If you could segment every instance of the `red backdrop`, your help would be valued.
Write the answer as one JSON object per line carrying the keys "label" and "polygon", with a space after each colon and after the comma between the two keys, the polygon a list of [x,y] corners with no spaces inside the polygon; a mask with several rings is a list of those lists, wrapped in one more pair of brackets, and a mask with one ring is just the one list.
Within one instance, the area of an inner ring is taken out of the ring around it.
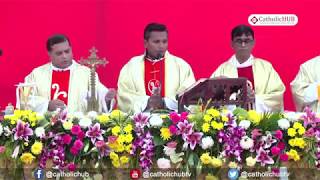
{"label": "red backdrop", "polygon": [[228,59],[234,53],[230,47],[230,32],[233,27],[239,24],[248,24],[247,19],[250,14],[296,14],[300,20],[296,26],[286,27],[276,26],[254,27],[256,44],[253,54],[270,61],[279,73],[287,88],[285,95],[285,108],[290,110],[294,108],[289,84],[296,74],[301,63],[319,54],[320,30],[320,23],[318,23],[320,2],[316,0],[300,0],[272,1],[263,0],[257,1],[245,0],[151,0],[35,0],[0,0],[0,46],[4,54],[0,58],[1,91],[0,102],[1,109],[9,102],[15,102],[15,84],[22,82],[25,76],[35,67],[48,62],[48,58],[45,46],[47,37],[55,33],[63,33],[70,37],[76,59],[89,56],[88,50],[93,46],[97,46],[99,57],[106,57],[110,62],[107,66],[98,70],[102,82],[109,87],[116,87],[118,75],[121,68],[132,56],[143,53],[143,28],[150,22],[158,22],[166,24],[169,30],[169,51],[174,54],[183,58],[191,65],[197,79],[203,77],[209,77],[219,64]]}

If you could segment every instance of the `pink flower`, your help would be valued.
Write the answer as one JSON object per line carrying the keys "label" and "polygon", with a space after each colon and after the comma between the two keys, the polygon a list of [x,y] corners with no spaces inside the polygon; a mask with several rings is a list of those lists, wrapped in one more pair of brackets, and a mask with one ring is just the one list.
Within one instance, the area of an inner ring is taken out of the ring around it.
{"label": "pink flower", "polygon": [[85,138],[85,133],[82,131],[80,131],[77,136],[79,138],[77,139],[83,140],[84,136]]}
{"label": "pink flower", "polygon": [[69,163],[68,166],[68,170],[74,172],[76,168],[76,165],[73,163]]}
{"label": "pink flower", "polygon": [[259,129],[253,129],[251,133],[251,135],[252,139],[256,139],[257,137],[262,135]]}
{"label": "pink flower", "polygon": [[283,138],[283,134],[281,130],[276,130],[274,136],[279,140],[281,140]]}
{"label": "pink flower", "polygon": [[69,134],[65,134],[64,136],[63,134],[62,141],[63,139],[63,144],[70,144],[72,139],[72,138]]}
{"label": "pink flower", "polygon": [[82,141],[78,139],[78,140],[75,141],[73,145],[73,149],[74,148],[77,150],[81,150],[83,147],[83,142]]}
{"label": "pink flower", "polygon": [[73,146],[70,150],[71,154],[75,156],[79,154],[78,153],[79,151]]}
{"label": "pink flower", "polygon": [[81,131],[82,133],[81,127],[78,125],[73,125],[71,129],[71,133],[74,135],[78,135]]}
{"label": "pink flower", "polygon": [[117,136],[109,136],[108,138],[108,142],[111,143],[115,143],[117,140]]}
{"label": "pink flower", "polygon": [[174,135],[177,133],[177,129],[175,125],[170,125],[169,128],[170,133]]}
{"label": "pink flower", "polygon": [[97,141],[96,143],[95,141],[95,146],[98,148],[100,148],[104,146],[105,144],[105,142],[103,141]]}
{"label": "pink flower", "polygon": [[280,160],[285,162],[288,161],[288,155],[286,154],[281,154],[280,156]]}
{"label": "pink flower", "polygon": [[90,126],[88,131],[86,132],[86,136],[90,138],[91,138],[91,142],[94,144],[96,140],[103,140],[103,138],[102,133],[103,135],[105,131],[102,129],[100,129],[100,125],[101,124],[97,123],[96,124],[92,126],[92,125]]}
{"label": "pink flower", "polygon": [[281,142],[280,141],[277,145],[277,146],[281,151],[284,150],[285,146],[285,143]]}
{"label": "pink flower", "polygon": [[172,148],[176,148],[177,142],[175,141],[170,141],[172,142],[168,142],[167,145],[168,147]]}
{"label": "pink flower", "polygon": [[6,149],[5,146],[0,146],[0,154],[4,153]]}
{"label": "pink flower", "polygon": [[271,149],[271,153],[274,155],[278,155],[280,152],[280,148],[279,148],[275,146],[274,145]]}
{"label": "pink flower", "polygon": [[28,141],[28,137],[33,135],[33,131],[30,127],[29,129],[29,123],[24,123],[23,121],[19,120],[17,123],[16,127],[13,129],[14,135],[14,140],[23,140]]}
{"label": "pink flower", "polygon": [[177,124],[180,120],[180,116],[175,112],[172,112],[172,114],[171,112],[169,116],[170,118],[173,123],[173,124]]}

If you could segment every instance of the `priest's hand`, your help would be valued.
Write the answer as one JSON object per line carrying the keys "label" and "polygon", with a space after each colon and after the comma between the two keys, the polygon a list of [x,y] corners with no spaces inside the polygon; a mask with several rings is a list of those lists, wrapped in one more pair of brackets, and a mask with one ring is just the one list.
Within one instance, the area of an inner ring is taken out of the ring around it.
{"label": "priest's hand", "polygon": [[247,97],[249,98],[250,102],[252,102],[250,101],[255,99],[255,93],[253,89],[252,83],[249,81],[247,83]]}
{"label": "priest's hand", "polygon": [[63,109],[67,106],[65,104],[62,100],[57,99],[49,101],[48,110],[50,111],[54,111],[58,108]]}
{"label": "priest's hand", "polygon": [[109,91],[106,93],[105,100],[107,104],[110,103],[113,98],[115,98],[117,91],[115,89],[111,88],[107,90]]}

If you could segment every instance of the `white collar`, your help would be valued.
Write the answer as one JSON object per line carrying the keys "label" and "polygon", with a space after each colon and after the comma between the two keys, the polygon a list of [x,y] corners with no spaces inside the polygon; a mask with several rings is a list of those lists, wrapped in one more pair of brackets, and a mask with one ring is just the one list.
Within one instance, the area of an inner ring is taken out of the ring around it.
{"label": "white collar", "polygon": [[66,71],[71,70],[74,66],[76,62],[74,61],[76,60],[72,60],[72,64],[66,68],[63,69],[56,67],[51,63],[51,67],[53,71]]}
{"label": "white collar", "polygon": [[254,58],[253,55],[249,55],[251,56],[244,62],[240,64],[235,55],[234,55],[230,58],[229,62],[231,63],[238,68],[243,68],[247,67],[252,66]]}

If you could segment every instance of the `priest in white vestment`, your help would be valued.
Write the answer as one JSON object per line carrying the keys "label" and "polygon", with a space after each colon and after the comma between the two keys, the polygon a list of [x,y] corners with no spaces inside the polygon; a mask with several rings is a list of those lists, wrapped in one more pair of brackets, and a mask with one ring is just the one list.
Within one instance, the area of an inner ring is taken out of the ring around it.
{"label": "priest in white vestment", "polygon": [[217,69],[211,76],[211,78],[218,77],[225,77],[234,78],[243,77],[247,78],[249,83],[252,90],[250,94],[255,98],[255,107],[258,112],[266,112],[270,111],[274,112],[283,111],[283,94],[285,91],[285,87],[281,79],[278,74],[273,67],[270,62],[259,58],[254,57],[251,53],[253,48],[255,44],[254,37],[254,33],[252,29],[248,26],[244,25],[239,25],[233,29],[231,34],[232,38],[231,45],[235,52],[235,54],[227,61],[220,65]]}
{"label": "priest in white vestment", "polygon": [[307,61],[300,66],[300,69],[294,80],[291,83],[291,88],[296,108],[297,111],[302,112],[306,106],[308,106],[315,112],[319,113],[320,111],[319,97],[320,89],[320,56],[319,56]]}
{"label": "priest in white vestment", "polygon": [[147,25],[144,32],[144,45],[146,50],[145,54],[134,57],[122,68],[118,80],[118,106],[120,110],[127,112],[134,112],[134,113],[166,108],[172,110],[177,110],[177,101],[175,100],[176,94],[184,90],[193,84],[195,81],[194,75],[189,64],[182,59],[171,54],[167,51],[168,43],[168,32],[165,25],[154,23]]}
{"label": "priest in white vestment", "polygon": [[[62,109],[67,107],[68,113],[81,112],[87,112],[87,101],[90,95],[89,89],[90,79],[90,70],[89,68],[79,64],[73,60],[73,56],[70,41],[65,35],[54,35],[47,40],[47,49],[51,62],[48,63],[34,69],[30,74],[25,77],[25,84],[29,84],[30,86],[34,86],[34,91],[33,96],[30,97],[29,104],[32,110],[42,113],[48,111],[54,111],[58,108]],[[99,112],[110,112],[114,103],[114,98],[116,93],[114,89],[108,89],[100,82],[97,73],[96,76],[96,95],[99,105]],[[19,101],[19,94],[17,91],[17,101]],[[20,102],[17,102],[17,106],[19,106]]]}

